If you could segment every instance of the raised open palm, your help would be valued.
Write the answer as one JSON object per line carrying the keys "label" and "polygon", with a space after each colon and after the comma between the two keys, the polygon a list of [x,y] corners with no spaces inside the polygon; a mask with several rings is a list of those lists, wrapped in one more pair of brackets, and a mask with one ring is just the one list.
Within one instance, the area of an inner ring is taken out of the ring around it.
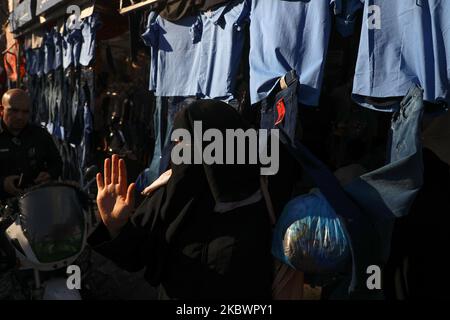
{"label": "raised open palm", "polygon": [[104,178],[100,172],[97,176],[98,195],[97,193],[97,203],[102,221],[109,231],[112,237],[113,236],[117,235],[130,218],[134,209],[134,194],[135,184],[127,185],[127,174],[124,160],[120,159],[117,155],[113,155],[111,159],[106,159],[104,163]]}

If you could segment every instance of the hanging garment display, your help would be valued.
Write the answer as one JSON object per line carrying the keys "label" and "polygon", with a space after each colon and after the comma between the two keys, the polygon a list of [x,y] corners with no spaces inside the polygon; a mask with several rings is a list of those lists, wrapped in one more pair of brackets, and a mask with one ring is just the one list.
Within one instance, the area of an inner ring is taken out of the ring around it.
{"label": "hanging garment display", "polygon": [[[450,102],[450,70],[448,66],[450,62],[450,38],[449,34],[450,26],[450,2],[438,0],[408,0],[402,1],[372,0],[365,1],[364,16],[357,64],[354,78],[353,95],[355,101],[365,107],[388,112],[398,110],[399,106],[399,101],[392,98],[405,96],[412,85],[420,85],[424,90],[424,101],[446,105]],[[375,101],[367,98],[386,98],[388,101]]]}
{"label": "hanging garment display", "polygon": [[254,104],[268,97],[279,82],[280,78],[292,70],[296,71],[299,77],[300,85],[299,89],[301,93],[298,97],[300,103],[312,106],[317,106],[319,99],[323,76],[324,64],[333,20],[332,15],[336,16],[337,29],[346,36],[352,32],[355,20],[355,14],[361,6],[360,0],[326,0],[312,1],[306,0],[282,1],[253,0],[251,4],[250,43],[250,83],[251,103]]}
{"label": "hanging garment display", "polygon": [[83,20],[81,30],[83,39],[82,42],[80,56],[80,62],[81,66],[89,66],[93,61],[95,57],[96,43],[96,39],[97,31],[101,26],[100,19],[98,15],[94,13],[94,14],[88,17]]}
{"label": "hanging garment display", "polygon": [[144,42],[151,48],[152,53],[150,83],[149,88],[156,96],[177,97],[195,96],[213,98],[218,98],[229,101],[233,98],[237,73],[242,56],[245,36],[243,28],[249,13],[248,0],[236,0],[214,10],[187,17],[175,23],[166,20],[153,11],[149,14],[147,30],[143,35]]}

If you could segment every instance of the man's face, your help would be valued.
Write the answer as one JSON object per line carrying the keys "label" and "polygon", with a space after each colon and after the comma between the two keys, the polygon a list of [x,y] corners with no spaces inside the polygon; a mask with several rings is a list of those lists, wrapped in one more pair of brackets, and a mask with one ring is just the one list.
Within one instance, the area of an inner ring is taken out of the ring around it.
{"label": "man's face", "polygon": [[25,99],[14,99],[9,105],[3,106],[3,120],[8,129],[16,131],[24,129],[28,123],[30,115],[30,109],[29,102]]}

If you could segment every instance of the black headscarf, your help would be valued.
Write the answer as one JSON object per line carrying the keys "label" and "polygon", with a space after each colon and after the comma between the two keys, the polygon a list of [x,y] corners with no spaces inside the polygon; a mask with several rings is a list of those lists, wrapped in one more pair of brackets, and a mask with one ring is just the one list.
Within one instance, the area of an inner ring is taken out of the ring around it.
{"label": "black headscarf", "polygon": [[[259,187],[259,177],[260,169],[258,165],[217,164],[211,165],[202,164],[202,174],[206,179],[216,202],[234,202],[244,200],[253,194]],[[221,132],[224,138],[223,143],[225,144],[226,133],[227,129],[247,131],[250,127],[242,118],[236,110],[227,104],[219,101],[209,100],[202,100],[193,104],[189,107],[179,113],[175,120],[174,129],[184,129],[189,131],[192,137],[194,136],[194,122],[201,122],[203,133],[210,129],[215,129]],[[223,149],[223,160],[226,162],[227,150]],[[184,169],[173,166],[174,173]],[[234,154],[234,161],[237,162],[237,151],[235,147]],[[207,142],[202,145],[202,150],[210,143]],[[192,169],[201,169],[194,165]],[[249,148],[245,148],[248,156]]]}
{"label": "black headscarf", "polygon": [[[241,129],[246,132],[250,127],[235,109],[223,102],[212,100],[199,100],[177,113],[174,124],[174,130],[185,129],[190,133],[192,139],[190,164],[172,165],[172,175],[165,189],[164,205],[160,208],[160,213],[164,220],[171,224],[167,236],[169,240],[183,218],[180,213],[189,211],[189,207],[196,203],[196,201],[206,193],[210,193],[213,198],[213,206],[209,209],[213,211],[217,206],[241,202],[253,196],[260,189],[260,165],[215,164],[211,165],[204,164],[193,164],[194,149],[200,147],[194,143],[194,121],[201,121],[203,133],[209,129],[218,129],[222,134],[225,143],[226,129]],[[224,163],[226,160],[226,151],[224,148],[223,153]],[[160,193],[151,196],[156,198],[161,197]],[[201,150],[205,147],[208,143],[203,143]],[[161,201],[151,200],[156,203]],[[237,153],[235,149],[235,158]]]}

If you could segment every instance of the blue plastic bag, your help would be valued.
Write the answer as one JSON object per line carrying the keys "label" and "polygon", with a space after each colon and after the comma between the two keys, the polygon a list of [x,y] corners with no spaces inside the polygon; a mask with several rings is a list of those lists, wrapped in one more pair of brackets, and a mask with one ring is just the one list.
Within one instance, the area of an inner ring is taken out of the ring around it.
{"label": "blue plastic bag", "polygon": [[279,260],[297,270],[310,274],[327,274],[342,271],[349,262],[351,255],[349,243],[342,222],[321,192],[316,189],[309,194],[295,198],[286,205],[275,227],[272,248],[272,254]]}

